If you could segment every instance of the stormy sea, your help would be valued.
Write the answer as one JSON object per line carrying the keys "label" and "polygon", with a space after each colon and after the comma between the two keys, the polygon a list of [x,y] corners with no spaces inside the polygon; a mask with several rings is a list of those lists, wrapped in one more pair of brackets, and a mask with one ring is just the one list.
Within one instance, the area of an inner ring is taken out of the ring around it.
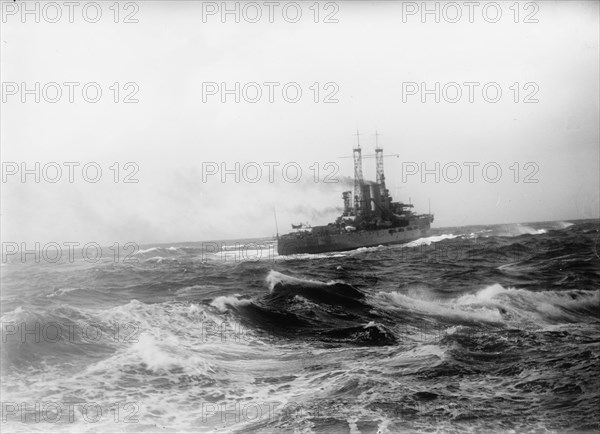
{"label": "stormy sea", "polygon": [[374,247],[315,255],[277,256],[273,239],[176,243],[135,247],[125,245],[103,249],[101,255],[76,250],[69,256],[6,254],[2,262],[2,366],[2,431],[7,432],[276,432],[394,433],[401,432],[591,432],[600,430],[600,295],[599,220],[549,222],[433,229],[430,236],[404,245]]}

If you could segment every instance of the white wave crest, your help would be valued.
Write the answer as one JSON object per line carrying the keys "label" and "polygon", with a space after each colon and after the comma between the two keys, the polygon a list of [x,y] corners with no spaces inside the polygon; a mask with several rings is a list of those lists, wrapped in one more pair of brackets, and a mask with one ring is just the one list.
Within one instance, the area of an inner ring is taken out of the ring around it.
{"label": "white wave crest", "polygon": [[539,235],[547,233],[547,229],[536,229],[530,226],[522,224],[510,224],[508,225],[503,225],[499,228],[497,232],[495,230],[491,235],[506,237],[515,237],[523,235]]}
{"label": "white wave crest", "polygon": [[233,306],[240,306],[247,305],[251,303],[251,301],[247,299],[239,299],[240,295],[239,294],[235,294],[231,296],[220,296],[211,301],[210,305],[216,308],[223,313],[228,310],[228,305]]}
{"label": "white wave crest", "polygon": [[333,285],[341,282],[335,281],[324,282],[315,280],[298,278],[291,276],[286,275],[277,271],[271,270],[268,275],[266,279],[270,292],[272,292],[278,283],[291,284],[306,284],[312,286],[324,286],[322,287]]}
{"label": "white wave crest", "polygon": [[158,251],[160,249],[157,247],[150,247],[152,248],[145,249],[141,249],[134,253],[136,254],[134,255],[143,254],[150,252]]}
{"label": "white wave crest", "polygon": [[458,237],[461,235],[445,234],[434,236],[420,238],[416,240],[402,245],[402,247],[417,247],[423,245],[430,245],[433,243],[448,239],[453,239]]}
{"label": "white wave crest", "polygon": [[51,297],[61,296],[70,292],[77,290],[81,288],[74,287],[72,288],[59,288],[54,291],[51,293],[46,295],[47,298],[53,298]]}
{"label": "white wave crest", "polygon": [[143,332],[139,337],[138,341],[132,345],[129,351],[134,354],[150,369],[154,371],[157,371],[161,369],[167,369],[178,365],[178,360],[170,354],[173,354],[167,346],[177,346],[178,342],[175,336],[169,336],[166,342],[158,342],[153,336]]}
{"label": "white wave crest", "polygon": [[423,297],[415,298],[415,294],[407,295],[395,292],[380,294],[392,301],[392,307],[398,307],[428,314],[446,317],[462,319],[470,321],[477,321],[495,323],[502,322],[502,316],[496,307],[483,307],[475,308],[467,306],[460,306],[440,300],[430,299]]}
{"label": "white wave crest", "polygon": [[434,298],[428,290],[414,290],[406,294],[395,292],[378,294],[392,301],[392,307],[406,308],[423,312],[429,314],[495,323],[500,322],[504,323],[544,325],[563,322],[576,322],[581,319],[576,310],[590,308],[600,305],[600,292],[584,290],[550,291],[534,291],[512,288],[505,288],[499,284],[493,284],[471,294],[465,294],[453,299],[443,300]]}

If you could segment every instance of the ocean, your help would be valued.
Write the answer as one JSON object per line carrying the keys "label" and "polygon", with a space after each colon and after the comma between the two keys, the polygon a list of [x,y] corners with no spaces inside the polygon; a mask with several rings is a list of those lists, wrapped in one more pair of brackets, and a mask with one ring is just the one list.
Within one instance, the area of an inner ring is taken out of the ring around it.
{"label": "ocean", "polygon": [[2,432],[336,432],[347,433],[445,432],[579,432],[600,430],[600,295],[599,220],[437,228],[429,236],[407,244],[314,255],[278,256],[272,239],[178,243],[144,246],[134,251],[123,246],[92,260],[91,256],[22,258],[14,254],[2,262],[2,349],[1,354]]}

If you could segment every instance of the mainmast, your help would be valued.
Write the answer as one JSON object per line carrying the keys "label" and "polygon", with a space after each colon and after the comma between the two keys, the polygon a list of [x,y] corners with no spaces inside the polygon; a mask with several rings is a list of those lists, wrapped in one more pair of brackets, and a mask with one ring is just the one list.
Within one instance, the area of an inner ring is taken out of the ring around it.
{"label": "mainmast", "polygon": [[378,137],[379,135],[376,130],[375,136],[376,140],[375,154],[376,162],[376,183],[380,185],[382,193],[384,192],[386,188],[385,183],[385,179],[383,163],[383,150],[378,144]]}
{"label": "mainmast", "polygon": [[362,160],[361,150],[359,137],[360,135],[357,129],[356,137],[357,135],[357,146],[353,149],[354,169],[354,207],[357,215],[361,207],[362,194],[361,187],[363,183]]}
{"label": "mainmast", "polygon": [[276,228],[276,239],[279,240],[278,225],[276,211],[275,207],[273,208],[275,224]]}

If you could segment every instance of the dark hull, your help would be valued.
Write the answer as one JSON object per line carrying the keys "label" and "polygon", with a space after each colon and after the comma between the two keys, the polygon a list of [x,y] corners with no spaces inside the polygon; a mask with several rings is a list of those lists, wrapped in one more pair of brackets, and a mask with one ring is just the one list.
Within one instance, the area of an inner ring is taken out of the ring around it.
{"label": "dark hull", "polygon": [[316,235],[309,233],[293,233],[280,236],[278,242],[278,255],[287,255],[307,253],[314,254],[327,252],[351,250],[363,247],[371,247],[380,245],[397,244],[406,243],[427,236],[429,231],[429,225],[408,230],[394,229],[386,229],[345,233],[323,234]]}

